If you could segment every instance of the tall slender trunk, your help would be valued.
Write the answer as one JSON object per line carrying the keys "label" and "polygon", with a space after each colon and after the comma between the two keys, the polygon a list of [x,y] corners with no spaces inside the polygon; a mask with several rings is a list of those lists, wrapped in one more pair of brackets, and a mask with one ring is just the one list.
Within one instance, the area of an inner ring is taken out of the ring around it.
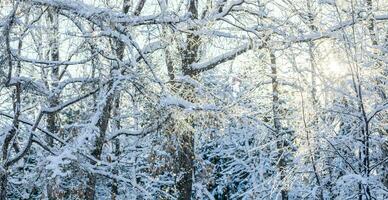
{"label": "tall slender trunk", "polygon": [[[120,94],[117,94],[115,98],[114,105],[114,112],[113,114],[115,118],[116,116],[114,123],[115,123],[115,127],[116,129],[120,129],[121,127],[121,122],[119,118],[120,100]],[[112,182],[111,195],[111,199],[114,200],[116,199],[119,193],[118,192],[118,184],[119,184],[115,178]],[[115,158],[119,158],[118,157],[120,154],[120,141],[117,137],[114,141],[114,149],[113,153]],[[118,175],[118,171],[115,166],[115,168],[113,170],[113,174]]]}
{"label": "tall slender trunk", "polygon": [[[3,143],[2,150],[2,160],[4,164],[7,160],[10,152],[11,142],[16,138],[19,131],[19,118],[21,114],[21,95],[22,89],[21,84],[18,80],[14,86],[12,98],[12,103],[14,115],[12,123],[12,127],[10,131],[6,135]],[[4,174],[0,174],[0,200],[6,200],[7,198],[8,173],[8,166],[4,166],[3,173]],[[21,64],[18,60],[14,77],[19,77],[21,72]],[[18,54],[20,55],[22,47],[22,42],[23,41],[19,40],[18,47]],[[19,151],[19,147],[14,140],[13,145],[16,153],[20,152]],[[9,72],[10,74],[9,79],[12,75],[12,70]]]}
{"label": "tall slender trunk", "polygon": [[[108,85],[108,90],[109,95],[107,98],[104,106],[103,111],[97,124],[97,127],[99,127],[99,134],[96,139],[95,146],[91,154],[98,160],[100,160],[106,133],[109,123],[111,117],[111,113],[113,106],[113,102],[117,112],[119,108],[120,104],[120,91],[111,91],[112,89],[115,90],[112,83]],[[96,178],[93,173],[88,174],[88,179],[87,188],[85,193],[86,199],[93,200],[95,197]],[[116,55],[119,61],[122,61],[124,57],[125,45],[122,41],[117,41],[115,48],[116,48]],[[112,191],[112,195],[111,199],[116,199],[118,192],[118,184],[117,180],[113,180],[111,191]],[[122,13],[127,14],[130,7],[130,0],[123,0],[122,9]],[[139,15],[144,5],[145,0],[141,0],[136,8],[134,15]],[[114,142],[115,148],[114,155],[118,156],[120,152],[120,143],[117,138]],[[120,66],[120,63],[115,63],[110,72],[112,76],[114,70],[119,70]],[[116,121],[117,128],[121,127],[120,121]]]}
{"label": "tall slender trunk", "polygon": [[[317,71],[316,73],[317,67],[317,63],[316,58],[314,52],[316,46],[314,41],[310,41],[308,44],[310,60],[311,74],[311,95],[313,110],[317,111],[319,102],[317,95],[317,88],[316,81]],[[315,151],[310,148],[314,148],[311,144],[310,130],[306,130],[307,143],[308,145],[311,163],[313,168],[316,181],[316,182],[319,187],[319,199],[323,200],[323,187],[320,180],[319,173],[317,170],[316,162],[315,159],[316,155]],[[307,1],[308,15],[308,25],[311,31],[315,32],[319,31],[318,30],[314,23],[315,21],[315,16],[312,10],[311,3],[310,1]],[[312,122],[313,131],[318,122],[318,119],[315,115]],[[304,122],[305,126],[305,128],[307,128],[307,124],[308,123]]]}
{"label": "tall slender trunk", "polygon": [[[94,148],[91,153],[91,154],[95,159],[100,160],[101,160],[101,155],[105,138],[106,132],[108,128],[112,108],[113,96],[112,94],[109,94],[113,84],[109,84],[107,91],[108,95],[104,103],[105,103],[100,117],[97,123],[98,131],[98,136],[97,134],[95,141]],[[85,195],[86,199],[90,200],[94,200],[95,199],[96,185],[96,179],[97,181],[95,174],[89,172],[88,176],[87,187],[85,193]],[[97,164],[93,162],[92,162],[92,164]]]}
{"label": "tall slender trunk", "polygon": [[[116,91],[118,92],[115,94],[114,107],[114,117],[116,117],[115,121],[115,125],[116,129],[120,129],[121,127],[121,122],[119,118],[116,118],[119,116],[120,102],[120,91]],[[118,42],[116,52],[116,54],[119,60],[122,61],[124,57],[125,44],[122,42]],[[112,187],[111,190],[112,194],[111,199],[114,200],[116,199],[119,193],[118,189],[118,184],[119,184],[115,178],[112,183]],[[116,159],[120,154],[120,141],[117,137],[114,141],[114,152],[113,152]],[[122,11],[122,13],[126,14],[129,12],[130,4],[130,0],[123,0]],[[118,174],[118,170],[116,169],[112,172],[116,175]],[[140,8],[139,12],[136,14],[139,15],[142,8]],[[142,4],[141,1],[140,4]]]}
{"label": "tall slender trunk", "polygon": [[[111,118],[111,114],[115,97],[117,93],[113,87],[113,81],[107,86],[105,95],[108,95],[105,100],[100,117],[96,125],[98,128],[98,133],[95,140],[94,148],[91,153],[94,158],[101,161],[101,156],[105,139],[106,137],[106,133],[108,129],[109,122]],[[97,179],[94,173],[88,173],[88,179],[86,187],[85,194],[86,199],[91,200],[95,200],[96,184]],[[112,63],[113,65],[110,71],[110,76],[114,76],[113,72],[120,69],[120,65],[117,61],[117,63]],[[123,50],[117,50],[117,52],[122,52],[122,54],[118,54],[118,57],[121,61],[122,57],[123,59],[124,45],[120,46]],[[96,164],[94,161],[92,164]]]}
{"label": "tall slender trunk", "polygon": [[325,199],[323,197],[323,191],[319,174],[317,169],[314,151],[312,149],[313,147],[310,141],[310,130],[308,130],[307,119],[306,121],[305,110],[304,100],[303,95],[301,90],[302,106],[302,115],[304,127],[306,134],[307,145],[308,147],[310,160],[312,165],[315,178],[317,183],[320,188],[321,186],[319,193],[319,199],[321,200]]}
{"label": "tall slender trunk", "polygon": [[[316,62],[313,49],[314,50],[315,46],[314,42],[310,42],[309,45],[310,62],[311,68],[311,97],[314,110],[317,111],[318,109],[318,100],[317,96],[316,79]],[[309,134],[310,130],[306,130],[307,141],[309,148],[311,163],[312,164],[316,180],[317,183],[320,188],[319,189],[319,199],[323,200],[323,187],[320,180],[318,171],[317,170],[315,158],[315,152],[310,148],[313,148],[310,141],[310,137]],[[312,124],[313,130],[318,123],[318,119],[315,115],[312,122]],[[305,128],[307,128],[307,124],[305,122]]]}
{"label": "tall slender trunk", "polygon": [[[58,15],[57,10],[53,9],[49,9],[48,13],[48,17],[50,25],[50,39],[49,43],[50,49],[50,61],[59,61],[59,23]],[[48,102],[50,107],[56,107],[59,103],[59,95],[57,90],[56,92],[56,88],[58,84],[59,72],[59,66],[55,65],[51,67],[51,83],[50,87],[51,93],[48,98]],[[52,133],[57,133],[59,128],[58,123],[58,112],[47,113],[47,129]],[[53,145],[53,140],[51,137],[47,137],[48,144],[51,148]]]}
{"label": "tall slender trunk", "polygon": [[[363,177],[368,178],[369,178],[370,174],[370,138],[369,123],[367,115],[364,104],[362,93],[361,84],[359,80],[358,87],[358,91],[359,109],[361,113],[362,119],[361,121],[362,125],[361,131],[362,141],[363,146],[362,147],[362,157],[361,155],[363,166],[362,165],[363,170],[362,173]],[[363,187],[365,187],[365,191],[366,199],[371,199],[371,195],[370,188],[368,184],[367,184]]]}
{"label": "tall slender trunk", "polygon": [[[376,23],[374,18],[373,9],[373,0],[366,0],[367,7],[368,13],[369,11],[370,16],[368,24],[368,28],[371,40],[373,46],[382,45],[381,43],[380,45],[378,39],[376,36],[376,29],[375,31]],[[385,83],[384,85],[384,80],[380,80],[378,77],[377,82],[377,87],[378,93],[383,102],[386,102],[387,98],[386,90],[384,89]],[[382,173],[383,178],[382,179],[383,184],[388,188],[388,162],[384,162],[383,164]],[[387,157],[388,157],[388,143],[387,141],[381,145],[381,150],[383,154],[383,159]],[[388,68],[386,67],[382,69],[382,77],[388,77]],[[388,31],[387,31],[385,36],[385,40],[383,45],[384,47],[388,47]],[[384,66],[384,64],[379,60],[375,60],[377,68]],[[388,131],[387,129],[383,129],[381,134],[383,134],[388,135]],[[384,57],[386,56],[386,52],[382,51],[380,56]]]}
{"label": "tall slender trunk", "polygon": [[[5,137],[2,149],[2,160],[5,161],[8,159],[8,155],[11,149],[10,148],[12,140],[15,140],[15,138],[19,130],[19,119],[21,112],[20,108],[21,100],[21,85],[19,82],[15,84],[15,88],[14,88],[12,100],[13,100],[13,106],[14,118],[12,123],[13,125],[11,129]],[[8,173],[8,167],[4,168],[4,173],[5,174],[1,175],[0,182],[1,186],[0,187],[0,198],[1,200],[5,200],[7,195]],[[18,147],[14,147],[15,151],[17,152],[19,151]],[[20,67],[18,71],[18,75],[20,72]]]}
{"label": "tall slender trunk", "polygon": [[287,141],[283,135],[281,128],[280,115],[280,107],[278,83],[278,79],[277,66],[275,54],[270,51],[271,74],[272,92],[272,106],[273,120],[275,132],[275,136],[277,139],[278,162],[277,167],[280,174],[281,190],[281,200],[288,200],[288,191],[285,187],[285,182],[286,172],[285,172],[287,165],[286,157],[284,149],[287,145]]}
{"label": "tall slender trunk", "polygon": [[[50,61],[59,61],[59,21],[58,17],[59,17],[57,9],[48,9],[48,20],[50,28],[50,38],[49,43]],[[51,93],[49,97],[48,96],[48,101],[49,107],[56,107],[59,103],[59,93],[56,89],[59,80],[59,66],[54,65],[51,69],[51,80],[50,89]],[[47,113],[46,124],[47,130],[56,135],[59,131],[59,118],[57,112]],[[61,194],[59,193],[56,185],[55,180],[48,181],[47,190],[48,199],[52,200],[56,199],[61,198]],[[53,147],[54,143],[53,142],[53,138],[47,136],[46,139],[49,147]]]}

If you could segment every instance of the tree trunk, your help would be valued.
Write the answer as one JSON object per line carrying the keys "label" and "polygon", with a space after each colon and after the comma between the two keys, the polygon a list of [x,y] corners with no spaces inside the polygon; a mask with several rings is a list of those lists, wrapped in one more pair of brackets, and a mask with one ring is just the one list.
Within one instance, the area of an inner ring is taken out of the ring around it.
{"label": "tree trunk", "polygon": [[[11,150],[10,147],[11,143],[16,137],[19,130],[19,118],[21,114],[21,93],[22,89],[20,81],[18,82],[13,86],[15,86],[12,97],[14,117],[13,118],[12,127],[5,137],[2,148],[2,159],[3,163],[5,163]],[[0,169],[0,200],[6,200],[7,198],[8,173],[8,166],[4,166],[4,169]],[[16,67],[17,67],[15,74],[16,77],[19,77],[21,72],[21,64],[19,60]],[[22,42],[23,41],[19,40],[18,47],[19,56],[22,48]],[[18,146],[14,141],[14,148],[16,153],[20,152]],[[12,71],[9,71],[10,75],[12,75]]]}
{"label": "tree trunk", "polygon": [[[92,156],[99,160],[100,160],[106,133],[111,115],[113,101],[115,98],[115,106],[117,110],[120,104],[119,101],[119,92],[112,91],[112,93],[108,96],[103,109],[102,115],[101,115],[97,125],[99,128],[99,134],[96,139],[95,148],[92,152]],[[86,198],[90,200],[94,200],[95,194],[96,178],[91,172],[88,176],[88,182],[86,192]],[[119,60],[122,61],[124,56],[125,44],[122,42],[118,41],[116,47],[116,55]],[[118,185],[117,180],[113,180],[111,191],[112,191],[112,199],[116,199],[118,192]],[[123,0],[122,9],[122,13],[127,14],[130,7],[130,0]],[[135,11],[134,15],[139,15],[144,5],[145,0],[141,0]],[[120,143],[117,138],[115,141],[115,156],[118,156],[119,153]],[[117,70],[120,68],[119,63],[112,67],[111,75],[113,70]],[[109,84],[107,92],[111,92],[113,84]],[[120,122],[116,122],[118,126],[120,126]]]}
{"label": "tree trunk", "polygon": [[[177,155],[177,164],[180,176],[177,181],[176,185],[178,192],[178,200],[187,200],[191,199],[193,181],[194,171],[194,163],[195,157],[194,148],[194,132],[191,130],[185,130],[187,131],[182,131],[177,134],[178,139],[179,143],[178,146],[179,146]],[[182,69],[183,75],[195,78],[196,75],[190,66],[197,60],[198,56],[198,51],[200,44],[200,37],[197,35],[188,32],[186,44],[186,47],[182,53]],[[184,89],[179,95],[184,99],[190,102],[195,102],[195,96],[194,87],[187,85],[183,85]],[[191,14],[192,19],[198,19],[198,0],[189,0],[188,10]],[[192,124],[192,116],[189,116],[185,119],[187,123]],[[170,73],[170,78],[173,77]]]}
{"label": "tree trunk", "polygon": [[179,136],[180,148],[178,151],[178,161],[179,165],[178,166],[181,171],[181,175],[182,175],[179,179],[177,183],[177,189],[179,193],[178,199],[183,200],[187,200],[191,199],[193,181],[194,169],[194,138],[193,133],[194,132],[190,131]]}
{"label": "tree trunk", "polygon": [[[111,198],[112,200],[116,200],[116,199],[118,195],[118,183],[116,179],[115,178],[112,182],[111,194]],[[120,106],[120,94],[117,94],[115,98],[114,113],[114,117],[118,117],[119,115],[118,110],[119,112]],[[114,141],[114,151],[113,153],[115,158],[117,158],[120,154],[120,141],[117,137]],[[120,129],[121,127],[120,119],[115,118],[115,127],[116,129]],[[118,175],[118,171],[115,167],[113,170],[113,174]]]}
{"label": "tree trunk", "polygon": [[[50,24],[50,38],[49,42],[50,50],[49,48],[50,54],[50,61],[59,61],[59,19],[58,11],[54,9],[48,9],[48,20]],[[48,98],[49,107],[56,107],[59,103],[59,91],[55,90],[58,84],[59,66],[52,66],[51,71],[51,84],[46,84],[50,86],[50,90],[51,94]],[[59,123],[58,119],[59,119],[57,112],[52,112],[47,114],[46,122],[48,131],[54,134],[57,134],[59,130]],[[47,190],[48,199],[52,200],[60,198],[61,195],[56,185],[55,180],[48,181]],[[53,147],[54,143],[52,137],[47,136],[46,140],[49,147]]]}
{"label": "tree trunk", "polygon": [[7,188],[8,178],[7,169],[3,169],[4,171],[2,175],[1,173],[0,180],[0,200],[6,200],[7,198]]}
{"label": "tree trunk", "polygon": [[275,132],[275,136],[277,139],[277,146],[279,162],[278,161],[277,167],[280,174],[281,190],[281,199],[284,200],[288,200],[288,191],[285,187],[285,176],[286,172],[285,172],[287,164],[284,148],[287,146],[287,142],[284,137],[281,130],[280,114],[280,110],[279,91],[278,86],[277,73],[276,58],[273,52],[270,53],[271,71],[272,93],[272,104],[273,120]]}
{"label": "tree trunk", "polygon": [[[109,95],[106,100],[100,118],[97,123],[97,127],[99,128],[99,135],[98,133],[95,143],[94,148],[91,153],[91,154],[95,159],[100,160],[101,160],[101,155],[105,138],[106,131],[107,131],[111,113],[112,103],[113,99],[113,95]],[[89,173],[88,175],[88,179],[87,186],[85,194],[86,199],[90,200],[94,200],[95,198],[96,177],[94,173]],[[108,88],[107,93],[111,90],[112,86],[111,83]],[[93,165],[97,163],[92,162]]]}
{"label": "tree trunk", "polygon": [[[316,81],[317,71],[316,73],[317,67],[317,63],[314,52],[316,46],[314,41],[311,41],[308,43],[309,47],[310,64],[311,70],[311,99],[314,112],[318,110],[319,99],[317,97],[317,90]],[[316,181],[316,182],[319,187],[319,199],[323,200],[323,187],[320,180],[319,173],[317,170],[315,158],[316,158],[316,154],[314,150],[310,148],[314,147],[311,145],[309,133],[310,135],[310,130],[307,130],[308,129],[307,124],[308,123],[304,122],[306,130],[307,141],[310,150],[309,151],[311,163],[313,168]],[[311,2],[307,0],[308,16],[308,25],[311,31],[315,32],[319,31],[317,26],[315,26],[315,16],[311,7]],[[314,116],[311,127],[315,128],[318,123],[318,117]],[[331,170],[330,167],[329,170]]]}
{"label": "tree trunk", "polygon": [[[376,24],[373,12],[373,0],[366,0],[367,5],[367,9],[371,17],[369,18],[368,27],[369,32],[371,40],[373,46],[381,45],[386,48],[388,47],[388,31],[386,32],[385,39],[385,44],[380,44],[376,35],[375,24]],[[377,79],[377,87],[378,93],[383,102],[386,102],[388,98],[387,98],[384,80]],[[382,171],[383,180],[382,181],[384,185],[388,188],[388,162],[384,162],[383,164]],[[381,150],[383,154],[382,160],[388,158],[388,141],[385,141],[381,146]],[[382,77],[388,78],[388,68],[386,67],[382,69]],[[376,67],[379,68],[385,65],[380,60],[376,60]],[[380,131],[382,136],[387,135],[388,135],[388,129],[384,129]],[[380,56],[382,57],[386,57],[386,52],[382,51]],[[383,121],[387,119],[387,117],[384,117]]]}

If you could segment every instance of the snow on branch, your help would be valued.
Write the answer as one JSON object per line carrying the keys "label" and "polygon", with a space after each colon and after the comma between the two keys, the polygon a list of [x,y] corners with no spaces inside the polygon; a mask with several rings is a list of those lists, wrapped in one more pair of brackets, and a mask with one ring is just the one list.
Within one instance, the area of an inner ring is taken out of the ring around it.
{"label": "snow on branch", "polygon": [[192,110],[209,111],[215,111],[220,110],[214,105],[200,105],[193,103],[190,102],[180,97],[169,95],[167,95],[159,101],[162,107],[166,107],[173,106],[188,110]]}
{"label": "snow on branch", "polygon": [[105,20],[110,23],[123,23],[134,26],[139,25],[153,24],[172,23],[177,23],[188,20],[188,16],[179,17],[173,16],[154,15],[144,16],[130,16],[120,12],[105,8],[100,8],[96,7],[83,3],[79,1],[67,0],[30,0],[30,2],[36,5],[41,5],[48,6],[63,10],[66,10],[80,17],[85,18],[89,20],[96,19]]}
{"label": "snow on branch", "polygon": [[[100,87],[98,87],[90,92],[83,95],[77,96],[79,97],[72,98],[69,100],[68,100],[65,102],[54,107],[51,107],[42,109],[42,112],[45,113],[52,113],[57,112],[65,108],[82,100],[96,93],[100,90]],[[107,84],[107,82],[104,84],[103,85]]]}
{"label": "snow on branch", "polygon": [[135,130],[130,130],[127,128],[122,128],[111,133],[113,135],[108,139],[111,140],[112,140],[122,135],[129,136],[144,136],[157,130],[161,128],[163,124],[164,124],[170,119],[170,115],[168,115],[168,116],[159,122],[159,121],[155,124],[150,125],[150,126]]}
{"label": "snow on branch", "polygon": [[90,61],[94,58],[95,55],[93,55],[87,58],[77,61],[56,61],[44,60],[40,60],[28,58],[23,57],[13,54],[13,57],[17,59],[18,60],[25,62],[34,64],[38,64],[47,65],[46,67],[48,68],[53,67],[64,65],[77,65],[84,64]]}
{"label": "snow on branch", "polygon": [[[46,130],[46,129],[39,126],[38,125],[36,129],[40,131],[50,137],[56,140],[62,144],[65,144],[65,141],[64,141],[58,137],[54,134]],[[19,117],[18,121],[29,126],[33,126],[34,124],[34,123],[25,119],[20,119]],[[0,112],[0,116],[2,116],[6,117],[10,119],[14,119],[14,117],[13,115],[2,112]]]}
{"label": "snow on branch", "polygon": [[[310,34],[292,38],[289,42],[292,43],[299,43],[312,41],[321,39],[330,38],[336,32],[348,27],[356,24],[356,23],[368,20],[368,17],[359,17],[354,19],[345,21],[337,25],[333,26],[326,31],[322,32],[312,33]],[[374,19],[378,21],[383,21],[388,20],[388,15],[377,15],[379,16],[374,16]]]}
{"label": "snow on branch", "polygon": [[383,110],[388,110],[388,102],[386,102],[382,104],[377,106],[369,115],[367,118],[369,122],[371,120],[375,117],[373,116],[375,116],[380,112],[385,111]]}
{"label": "snow on branch", "polygon": [[206,61],[195,63],[191,64],[191,69],[196,73],[202,72],[205,71],[212,69],[218,65],[231,60],[242,54],[246,52],[252,48],[252,45],[250,44],[245,44],[231,51],[215,57]]}

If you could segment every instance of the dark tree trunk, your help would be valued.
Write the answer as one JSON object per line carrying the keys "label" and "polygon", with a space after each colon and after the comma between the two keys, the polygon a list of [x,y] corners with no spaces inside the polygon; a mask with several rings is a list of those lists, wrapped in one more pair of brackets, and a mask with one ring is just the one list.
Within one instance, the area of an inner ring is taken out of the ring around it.
{"label": "dark tree trunk", "polygon": [[[111,116],[111,112],[113,107],[112,104],[114,103],[117,110],[120,104],[119,101],[119,91],[112,91],[112,93],[108,96],[104,106],[102,114],[97,124],[99,128],[99,134],[96,139],[95,147],[91,154],[98,160],[100,160],[106,133],[109,123]],[[96,178],[94,174],[90,173],[88,175],[88,181],[85,196],[88,200],[93,200],[95,197]],[[124,57],[125,45],[123,42],[118,41],[115,46],[116,50],[116,55],[119,60],[123,60]],[[112,199],[116,199],[118,192],[118,184],[117,180],[113,180],[111,191],[112,191]],[[128,13],[130,6],[129,0],[123,0],[122,9],[122,13],[127,14]],[[137,6],[134,15],[138,16],[143,8],[145,0],[141,0]],[[115,141],[115,156],[118,156],[120,152],[119,150],[120,146],[120,142],[117,138]],[[118,62],[112,68],[111,75],[113,70],[118,70],[120,67]],[[108,89],[108,93],[112,88],[113,84],[109,84]],[[120,122],[116,122],[118,126],[120,126]],[[115,98],[115,102],[113,102]]]}
{"label": "dark tree trunk", "polygon": [[284,155],[284,149],[287,145],[287,141],[285,141],[285,139],[281,130],[280,113],[280,106],[279,95],[278,82],[277,78],[278,74],[277,73],[276,58],[273,52],[271,52],[270,55],[271,68],[272,90],[272,104],[273,120],[275,132],[275,136],[277,140],[277,148],[279,159],[278,165],[277,165],[279,173],[280,173],[281,191],[281,196],[282,200],[288,200],[288,190],[284,187],[287,162],[286,159],[286,155]]}
{"label": "dark tree trunk", "polygon": [[[2,148],[2,160],[4,164],[7,161],[9,152],[12,150],[10,148],[12,140],[16,137],[19,130],[19,118],[21,114],[21,95],[22,89],[21,84],[22,83],[18,82],[14,85],[15,87],[13,92],[12,101],[14,115],[12,125],[13,125],[11,129],[5,137]],[[8,173],[8,166],[2,166],[4,167],[3,171],[4,172],[0,171],[0,200],[6,200],[7,198]],[[16,68],[15,76],[19,78],[21,71],[21,64],[22,63],[18,62]],[[18,47],[18,53],[20,54],[22,47],[22,42],[23,41],[19,40]],[[20,152],[19,151],[19,147],[15,141],[13,144],[16,153]],[[11,69],[10,74],[9,78],[11,79],[12,71]]]}
{"label": "dark tree trunk", "polygon": [[[117,198],[118,194],[118,182],[115,178],[112,182],[111,195],[111,199],[114,200]],[[118,93],[115,98],[114,112],[114,116],[118,118],[119,114],[118,112],[120,108],[120,96]],[[113,153],[115,158],[117,158],[120,154],[120,142],[118,138],[114,140],[114,151]],[[115,125],[116,129],[120,129],[121,127],[120,119],[115,119]],[[113,170],[113,174],[118,175],[118,171],[115,167]]]}
{"label": "dark tree trunk", "polygon": [[177,187],[179,194],[178,199],[183,200],[187,200],[191,199],[193,181],[194,167],[194,139],[193,132],[187,132],[180,136],[180,149],[178,153],[178,161],[179,165],[178,166],[181,171],[182,176],[179,179],[177,183]]}
{"label": "dark tree trunk", "polygon": [[[48,20],[50,24],[50,32],[51,32],[49,44],[50,48],[50,60],[55,61],[59,61],[59,18],[58,11],[54,9],[48,9]],[[59,66],[52,66],[51,71],[51,84],[46,84],[50,86],[50,90],[52,94],[48,98],[48,102],[50,107],[54,107],[59,105],[59,91],[55,91],[58,84],[59,72]],[[57,112],[51,112],[47,114],[46,122],[48,131],[56,135],[59,131],[59,118]],[[57,187],[54,179],[53,181],[49,181],[47,187],[47,191],[48,199],[52,200],[60,198],[61,194],[57,191]],[[46,140],[49,147],[54,147],[54,142],[52,137],[47,136]]]}
{"label": "dark tree trunk", "polygon": [[[6,171],[4,171],[4,175],[3,173],[0,177],[0,200],[6,200],[7,194],[7,187],[8,179],[7,175],[8,175]],[[4,170],[6,170],[5,168]]]}
{"label": "dark tree trunk", "polygon": [[[97,135],[95,143],[94,148],[91,153],[91,154],[95,159],[100,160],[101,160],[101,155],[105,138],[105,135],[108,128],[111,112],[113,98],[111,94],[110,96],[108,96],[104,106],[103,109],[102,113],[99,120],[97,124],[97,127],[99,127],[99,134]],[[89,173],[88,175],[88,179],[87,186],[85,194],[86,199],[90,200],[94,200],[95,198],[96,177],[94,173]],[[110,85],[108,91],[112,88],[112,85]],[[97,163],[93,163],[91,164],[95,164]]]}
{"label": "dark tree trunk", "polygon": [[[191,199],[193,182],[195,153],[194,152],[194,132],[190,130],[185,131],[181,131],[178,135],[179,146],[178,153],[177,161],[178,171],[182,176],[178,178],[176,185],[178,192],[178,200],[187,200]],[[182,70],[183,74],[190,77],[195,78],[196,74],[194,72],[190,67],[192,63],[196,62],[198,55],[198,51],[200,44],[200,36],[189,33],[187,36],[186,47],[182,53]],[[180,96],[184,99],[191,102],[195,102],[195,92],[193,86],[184,85],[184,89]],[[192,19],[198,19],[198,0],[190,0],[188,10],[191,14]],[[193,123],[190,115],[187,118],[187,123]]]}

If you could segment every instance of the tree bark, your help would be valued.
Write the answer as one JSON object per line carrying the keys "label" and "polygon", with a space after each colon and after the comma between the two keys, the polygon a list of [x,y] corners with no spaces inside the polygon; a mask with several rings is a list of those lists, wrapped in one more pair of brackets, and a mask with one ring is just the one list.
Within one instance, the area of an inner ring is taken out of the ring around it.
{"label": "tree bark", "polygon": [[288,191],[285,187],[285,176],[286,172],[285,171],[287,166],[287,162],[286,158],[284,154],[285,153],[284,149],[287,145],[287,142],[282,134],[280,118],[280,106],[279,95],[278,82],[277,75],[278,77],[277,70],[277,66],[275,54],[271,51],[270,54],[271,72],[272,94],[272,108],[274,128],[275,132],[275,136],[277,139],[278,162],[277,167],[280,174],[281,190],[281,199],[284,200],[288,200]]}
{"label": "tree bark", "polygon": [[[50,60],[53,61],[59,61],[59,21],[58,17],[59,17],[57,9],[49,9],[47,13],[48,13],[48,20],[50,27],[50,38],[49,42]],[[50,85],[50,96],[47,98],[49,107],[54,107],[59,105],[59,91],[56,90],[57,84],[58,86],[59,66],[54,65],[51,69],[51,84],[47,83],[47,85]],[[59,121],[58,112],[51,112],[47,114],[46,122],[47,126],[46,124],[47,129],[50,133],[57,134],[59,130]],[[61,198],[61,195],[54,180],[48,181],[47,190],[48,199],[51,200]],[[54,147],[54,142],[52,137],[47,136],[46,140],[49,147]]]}
{"label": "tree bark", "polygon": [[[95,143],[94,148],[91,153],[91,154],[95,159],[100,160],[101,160],[101,155],[105,138],[106,132],[108,128],[111,112],[112,107],[113,95],[109,95],[106,100],[100,118],[97,123],[97,127],[99,128],[99,134],[97,135]],[[87,189],[86,187],[85,195],[86,199],[90,200],[94,200],[95,198],[96,177],[94,173],[89,173],[88,176]],[[112,84],[110,84],[108,88],[107,92],[108,94],[112,87]],[[97,164],[93,162],[92,164]]]}
{"label": "tree bark", "polygon": [[[120,94],[117,94],[115,98],[114,113],[114,117],[116,117],[115,122],[115,127],[116,129],[120,129],[121,127],[120,119],[116,118],[119,116],[118,110],[119,112],[120,106]],[[117,197],[119,193],[118,192],[118,182],[115,178],[112,182],[111,194],[111,198],[112,200],[116,200]],[[120,142],[119,138],[116,138],[114,141],[114,151],[113,153],[115,158],[119,158],[118,157],[120,154]],[[113,174],[118,175],[118,171],[115,167],[113,170]]]}
{"label": "tree bark", "polygon": [[[12,97],[14,117],[13,116],[12,126],[11,130],[7,134],[4,141],[2,148],[2,160],[4,164],[8,159],[9,154],[11,150],[10,147],[12,142],[16,137],[19,130],[19,118],[21,114],[21,94],[22,90],[21,83],[17,82],[14,86],[13,95]],[[0,171],[0,200],[6,200],[7,198],[8,173],[8,166],[0,166],[5,168]],[[19,78],[21,71],[21,64],[19,60],[16,67],[15,76]],[[18,53],[20,54],[22,47],[22,42],[23,41],[19,40],[18,47]],[[18,153],[19,149],[16,142],[14,140],[14,148],[16,153]],[[12,75],[12,71],[8,72]]]}
{"label": "tree bark", "polygon": [[[187,130],[185,131],[181,131],[178,135],[179,146],[178,150],[177,163],[178,169],[181,175],[178,179],[176,185],[178,193],[178,200],[187,200],[191,199],[194,171],[194,163],[195,157],[194,148],[194,132],[191,130]],[[200,44],[200,37],[197,35],[188,32],[186,44],[186,47],[182,53],[182,69],[183,75],[195,78],[196,74],[191,68],[191,64],[192,64],[197,60],[198,56],[198,51]],[[182,93],[179,94],[182,98],[190,102],[195,101],[195,96],[194,87],[187,85],[183,85],[184,89]],[[188,10],[192,19],[198,19],[198,0],[189,0]],[[189,116],[185,119],[187,123],[192,124],[192,116]],[[170,78],[174,76],[170,76]]]}
{"label": "tree bark", "polygon": [[[314,52],[316,46],[314,41],[310,41],[308,42],[309,48],[310,63],[311,73],[311,98],[312,102],[313,110],[316,111],[318,110],[319,100],[317,96],[317,88],[316,84],[317,70],[317,63],[316,58]],[[320,180],[319,173],[317,170],[315,158],[316,158],[316,154],[314,150],[312,148],[314,147],[311,145],[310,138],[310,130],[307,130],[308,129],[306,121],[304,116],[303,115],[304,121],[304,125],[306,129],[306,136],[308,146],[309,150],[310,158],[314,173],[317,185],[319,186],[319,199],[323,200],[323,187]],[[315,26],[315,16],[312,10],[310,1],[307,2],[308,14],[308,24],[311,31],[316,32],[318,31],[318,27]],[[315,128],[318,123],[318,119],[315,115],[314,117],[311,126]],[[331,170],[330,167],[329,170]]]}
{"label": "tree bark", "polygon": [[[373,0],[366,0],[367,5],[367,9],[371,17],[369,18],[368,27],[372,45],[375,46],[379,45],[379,42],[376,36],[376,29],[375,31],[376,23],[374,18],[373,9]],[[378,79],[377,82],[377,87],[378,93],[383,102],[386,102],[388,98],[387,99],[386,91],[384,88],[385,85],[383,80]],[[382,181],[384,185],[388,188],[388,162],[384,162],[382,165],[382,177],[383,175]],[[385,141],[381,146],[381,150],[383,154],[382,160],[383,159],[388,158],[388,141]],[[387,67],[386,67],[382,69],[382,77],[388,77],[388,71]],[[385,44],[383,44],[384,48],[388,46],[388,30],[385,37]],[[385,64],[378,60],[376,60],[376,66],[379,68],[383,66]],[[380,134],[383,135],[388,135],[388,129],[385,129],[383,127]],[[382,51],[382,57],[386,57],[386,52]],[[387,118],[386,116],[383,120]]]}
{"label": "tree bark", "polygon": [[[104,106],[102,114],[96,126],[99,127],[99,134],[96,140],[95,147],[91,154],[98,160],[100,160],[106,133],[109,123],[111,117],[111,113],[113,106],[113,102],[117,112],[119,108],[120,104],[120,93],[113,88],[113,84],[112,83],[108,85],[108,93],[110,92],[112,93],[108,96]],[[92,173],[88,173],[88,181],[87,188],[85,193],[86,199],[93,200],[95,197],[96,177]],[[116,50],[116,55],[118,60],[122,61],[124,57],[125,45],[123,42],[118,41],[115,46]],[[111,199],[116,199],[118,192],[118,184],[117,180],[113,180],[111,191],[112,191],[112,195]],[[123,0],[122,9],[122,13],[126,14],[129,12],[130,4],[129,0]],[[145,0],[141,0],[135,10],[134,15],[138,16],[143,8]],[[118,156],[120,152],[120,143],[118,139],[115,139],[115,156]],[[117,63],[112,67],[111,74],[115,70],[119,70],[121,64]],[[116,121],[116,125],[119,127],[121,122]],[[113,89],[115,91],[110,91]]]}

